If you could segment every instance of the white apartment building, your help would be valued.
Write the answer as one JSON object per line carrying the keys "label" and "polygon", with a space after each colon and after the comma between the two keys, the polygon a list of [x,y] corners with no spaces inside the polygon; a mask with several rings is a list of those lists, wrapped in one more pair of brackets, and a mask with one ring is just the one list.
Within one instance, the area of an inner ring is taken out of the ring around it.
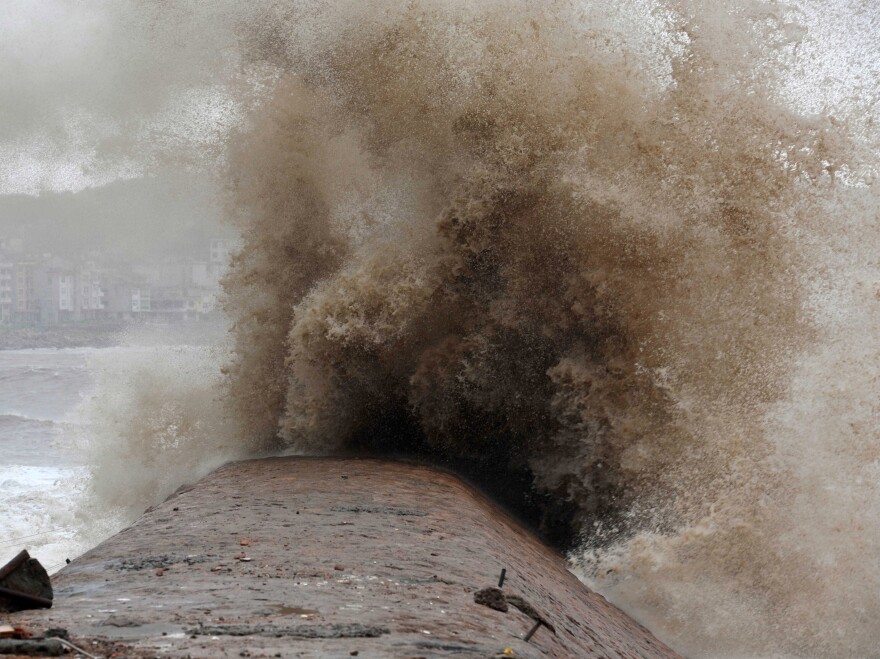
{"label": "white apartment building", "polygon": [[13,305],[14,264],[10,261],[1,260],[0,263],[0,323],[10,323],[12,319]]}
{"label": "white apartment building", "polygon": [[149,288],[131,288],[131,313],[143,313],[151,311],[151,293]]}
{"label": "white apartment building", "polygon": [[102,277],[96,266],[93,262],[89,262],[80,270],[78,278],[79,296],[79,307],[83,317],[93,317],[97,315],[106,308],[106,304],[105,300],[106,294],[102,286]]}
{"label": "white apartment building", "polygon": [[40,315],[39,302],[36,292],[36,264],[29,261],[24,262],[15,262],[13,270],[13,317],[16,322],[30,323],[38,320]]}
{"label": "white apartment building", "polygon": [[53,282],[57,287],[58,310],[64,312],[68,312],[72,315],[76,308],[76,288],[74,275],[70,274],[59,274]]}

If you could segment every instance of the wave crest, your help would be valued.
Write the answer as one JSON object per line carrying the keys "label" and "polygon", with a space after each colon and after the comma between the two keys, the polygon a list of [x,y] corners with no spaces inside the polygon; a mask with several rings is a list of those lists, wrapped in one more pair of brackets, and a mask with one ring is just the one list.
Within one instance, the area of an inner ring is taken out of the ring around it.
{"label": "wave crest", "polygon": [[[769,599],[772,610],[736,638],[762,652],[803,647],[769,632],[782,619],[824,652],[830,646],[784,605],[794,598],[766,552],[782,546],[773,534],[787,493],[802,486],[790,465],[779,466],[779,439],[768,431],[768,417],[787,400],[807,355],[827,336],[815,294],[834,267],[823,253],[833,227],[866,221],[875,201],[863,165],[867,151],[846,122],[801,115],[778,91],[804,32],[786,8],[771,13],[759,2],[714,11],[688,2],[655,3],[650,18],[627,26],[613,11],[571,3],[481,3],[478,8],[451,2],[338,6],[351,20],[336,22],[307,3],[295,4],[293,33],[311,38],[279,43],[277,31],[253,53],[286,71],[271,99],[232,148],[234,210],[246,239],[226,283],[228,311],[235,321],[236,353],[227,378],[237,416],[264,441],[316,452],[359,451],[420,455],[461,468],[518,507],[557,542],[586,545],[590,573],[598,576],[625,553],[629,572],[650,584],[636,557],[647,544],[673,558],[684,537],[713,535],[713,541],[689,543],[703,578],[742,591],[738,603]],[[679,646],[710,654],[714,632],[707,625]],[[635,610],[611,575],[599,585]]]}

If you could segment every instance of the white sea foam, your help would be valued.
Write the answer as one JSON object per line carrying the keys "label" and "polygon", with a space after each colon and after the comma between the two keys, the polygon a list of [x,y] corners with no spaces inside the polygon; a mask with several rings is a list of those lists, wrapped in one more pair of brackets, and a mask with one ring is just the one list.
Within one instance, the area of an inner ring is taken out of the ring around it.
{"label": "white sea foam", "polygon": [[0,465],[0,563],[4,563],[22,549],[26,549],[52,572],[63,566],[67,558],[77,556],[88,547],[88,540],[82,537],[83,521],[78,514],[88,477],[88,470],[83,467]]}

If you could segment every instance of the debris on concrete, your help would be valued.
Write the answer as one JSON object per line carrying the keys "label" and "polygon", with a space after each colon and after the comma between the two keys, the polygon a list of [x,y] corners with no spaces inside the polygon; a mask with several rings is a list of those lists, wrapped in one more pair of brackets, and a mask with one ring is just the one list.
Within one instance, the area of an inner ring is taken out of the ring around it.
{"label": "debris on concrete", "polygon": [[529,603],[520,596],[516,595],[507,595],[506,598],[508,604],[515,607],[538,623],[546,627],[555,634],[556,632],[555,627]]}
{"label": "debris on concrete", "polygon": [[27,551],[23,550],[7,564],[0,569],[0,611],[10,612],[51,607],[53,599],[53,591],[50,578],[46,570],[37,559],[30,557]]}
{"label": "debris on concrete", "polygon": [[[523,640],[528,643],[540,627],[544,626],[556,635],[555,627],[528,602],[523,597],[514,594],[506,595],[500,588],[490,587],[477,591],[474,595],[474,602],[501,612],[506,613],[511,605],[535,621],[533,627],[528,631]],[[507,570],[503,570],[498,584],[502,584]]]}
{"label": "debris on concrete", "polygon": [[143,622],[127,616],[114,614],[110,616],[99,624],[102,626],[110,626],[120,628],[141,626]]}
{"label": "debris on concrete", "polygon": [[242,625],[231,624],[227,625],[204,626],[188,631],[193,635],[222,636],[265,636],[278,638],[287,637],[305,639],[371,638],[375,638],[389,633],[389,629],[384,627],[355,624],[303,625],[286,626],[268,625]]}
{"label": "debris on concrete", "polygon": [[56,638],[49,639],[31,639],[27,640],[9,639],[0,639],[0,655],[9,655],[43,657],[49,657],[62,656],[65,650],[65,647],[61,640]]}
{"label": "debris on concrete", "polygon": [[381,514],[401,516],[406,516],[425,517],[427,513],[417,510],[387,506],[370,506],[355,505],[351,506],[333,506],[330,510],[334,512],[368,513],[375,514]]}
{"label": "debris on concrete", "polygon": [[211,557],[200,555],[170,554],[159,554],[157,555],[123,559],[112,563],[107,567],[122,571],[130,571],[167,569],[175,565],[181,564],[189,566],[197,565],[211,560]]}
{"label": "debris on concrete", "polygon": [[478,590],[474,595],[474,602],[504,613],[508,613],[508,606],[506,598],[504,594],[499,588],[493,587]]}
{"label": "debris on concrete", "polygon": [[66,641],[70,641],[69,633],[66,628],[50,628],[45,631],[44,636],[48,638],[58,638]]}

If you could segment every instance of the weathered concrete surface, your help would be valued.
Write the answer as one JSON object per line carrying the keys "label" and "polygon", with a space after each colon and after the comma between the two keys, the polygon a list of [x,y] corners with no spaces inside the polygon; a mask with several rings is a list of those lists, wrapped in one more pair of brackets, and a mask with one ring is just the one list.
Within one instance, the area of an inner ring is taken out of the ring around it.
{"label": "weathered concrete surface", "polygon": [[[418,466],[373,460],[281,458],[230,464],[148,512],[131,527],[74,561],[55,577],[55,608],[16,614],[11,622],[35,628],[64,627],[82,644],[96,638],[125,643],[124,656],[443,657],[492,656],[509,648],[519,657],[669,657],[676,656],[639,625],[583,585],[565,569],[564,560],[455,476]],[[503,593],[522,597],[555,627],[555,634],[542,626],[527,644],[523,639],[534,622],[515,606],[505,613],[474,603],[475,591],[496,584],[501,568],[508,569]]]}

